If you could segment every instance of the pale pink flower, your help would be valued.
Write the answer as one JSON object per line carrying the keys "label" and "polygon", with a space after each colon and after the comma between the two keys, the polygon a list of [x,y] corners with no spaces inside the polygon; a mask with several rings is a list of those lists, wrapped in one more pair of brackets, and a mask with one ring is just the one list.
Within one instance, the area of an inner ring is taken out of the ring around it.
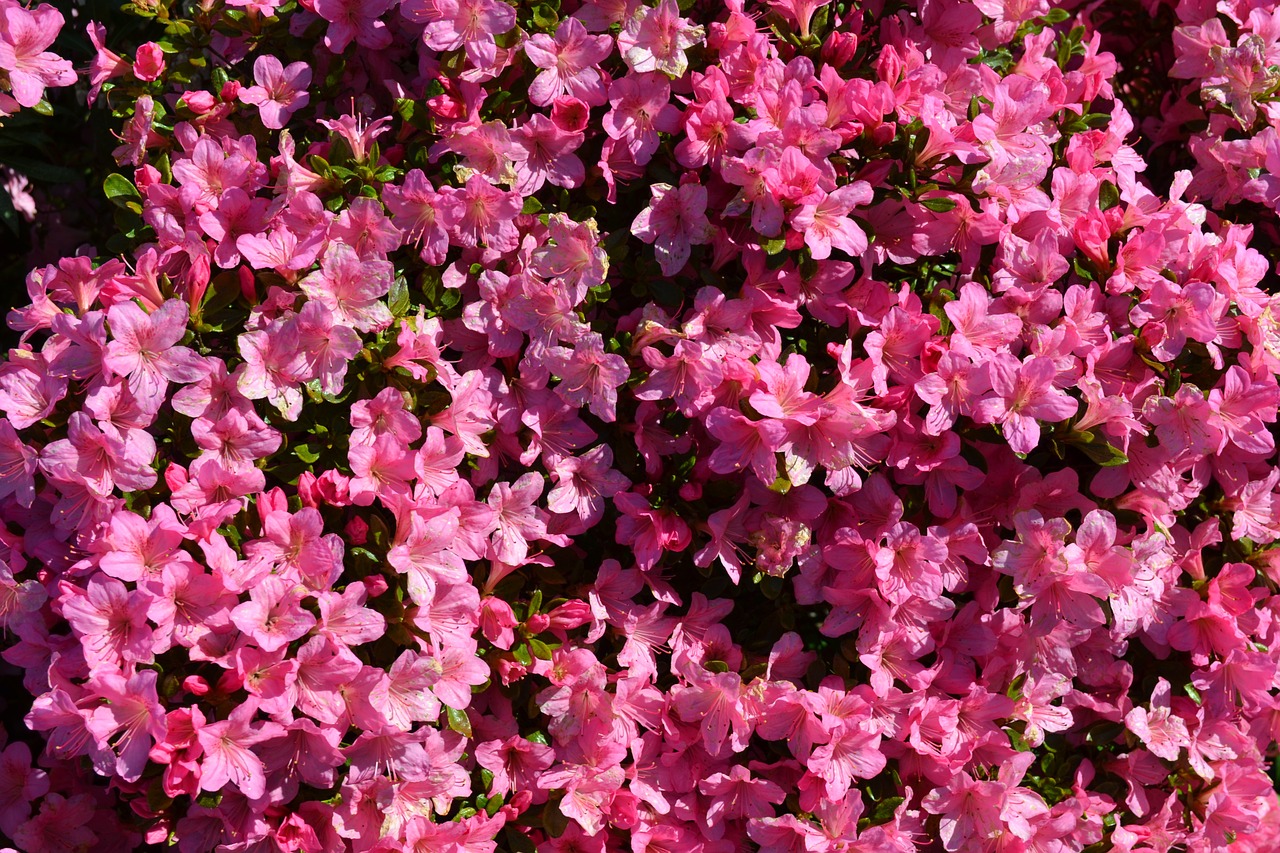
{"label": "pale pink flower", "polygon": [[629,68],[634,72],[660,71],[675,79],[682,76],[688,68],[687,50],[701,42],[705,34],[704,28],[682,17],[676,0],[663,0],[657,7],[640,6],[627,22],[618,37],[618,47]]}

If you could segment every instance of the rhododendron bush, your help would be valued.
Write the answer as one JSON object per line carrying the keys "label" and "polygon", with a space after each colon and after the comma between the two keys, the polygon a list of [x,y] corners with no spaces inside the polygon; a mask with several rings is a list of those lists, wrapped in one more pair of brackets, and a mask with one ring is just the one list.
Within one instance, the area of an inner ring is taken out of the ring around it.
{"label": "rhododendron bush", "polygon": [[[141,0],[96,20],[85,8],[0,0],[0,224],[25,240],[87,211],[83,243],[23,269],[25,296],[7,318],[14,342],[0,366],[0,619],[8,733],[0,744],[0,834],[20,851],[414,851],[890,853],[894,851],[1271,851],[1280,847],[1280,809],[1272,783],[1280,728],[1280,294],[1280,2],[848,0]],[[28,130],[71,115],[100,159],[17,158]]]}

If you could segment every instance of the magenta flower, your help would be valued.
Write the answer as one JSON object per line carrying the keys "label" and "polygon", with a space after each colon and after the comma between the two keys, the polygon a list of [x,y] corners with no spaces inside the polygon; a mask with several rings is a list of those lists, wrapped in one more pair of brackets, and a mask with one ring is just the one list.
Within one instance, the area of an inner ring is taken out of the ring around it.
{"label": "magenta flower", "polygon": [[240,89],[237,96],[242,103],[258,106],[263,126],[273,129],[281,129],[287,124],[292,114],[308,104],[310,96],[307,90],[311,83],[312,73],[310,65],[304,62],[294,62],[286,67],[274,56],[263,54],[254,61],[254,78],[256,85]]}
{"label": "magenta flower", "polygon": [[330,23],[324,38],[324,44],[332,53],[339,54],[345,51],[353,40],[362,47],[377,50],[387,47],[391,42],[391,33],[379,18],[393,7],[395,0],[314,0],[313,6],[314,12]]}
{"label": "magenta flower", "polygon": [[146,42],[137,49],[134,63],[132,68],[134,76],[145,82],[150,82],[159,78],[164,72],[166,65],[163,52],[160,46],[153,42]]}

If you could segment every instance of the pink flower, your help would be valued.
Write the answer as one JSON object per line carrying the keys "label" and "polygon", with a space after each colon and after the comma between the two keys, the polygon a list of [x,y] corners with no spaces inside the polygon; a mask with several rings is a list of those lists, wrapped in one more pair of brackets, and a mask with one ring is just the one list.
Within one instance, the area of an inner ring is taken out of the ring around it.
{"label": "pink flower", "polygon": [[0,754],[0,831],[10,836],[30,817],[32,804],[48,793],[50,785],[47,773],[34,767],[29,747],[20,740],[8,745]]}
{"label": "pink flower", "polygon": [[163,52],[159,45],[153,42],[146,42],[137,49],[132,69],[135,77],[143,82],[150,82],[158,79],[164,72],[166,65]]}
{"label": "pink flower", "polygon": [[440,704],[431,690],[441,676],[442,667],[434,667],[432,658],[406,649],[396,660],[371,693],[370,702],[381,712],[388,724],[403,731],[411,731],[415,722],[431,722],[439,718]]}
{"label": "pink flower", "polygon": [[300,605],[308,591],[297,583],[278,576],[269,576],[249,589],[250,600],[234,608],[230,614],[231,621],[264,651],[273,652],[306,635],[317,623],[315,617]]}
{"label": "pink flower", "polygon": [[93,797],[88,794],[78,794],[68,797],[52,792],[45,796],[36,815],[13,832],[13,841],[23,850],[38,850],[44,853],[76,853],[93,848],[101,840],[88,825],[94,819],[96,811]]}
{"label": "pink flower", "polygon": [[301,280],[298,285],[308,296],[332,312],[334,322],[351,327],[362,332],[378,331],[391,325],[393,318],[386,304],[379,300],[390,291],[394,272],[391,264],[381,260],[362,260],[354,249],[341,242],[331,243],[321,261],[321,269]]}
{"label": "pink flower", "polygon": [[700,43],[706,33],[703,28],[680,16],[680,10],[676,0],[664,0],[656,7],[640,6],[628,20],[618,38],[618,46],[629,68],[634,72],[662,71],[674,79],[682,76],[688,68],[686,50]]}
{"label": "pink flower", "polygon": [[32,10],[15,3],[0,7],[0,70],[6,71],[13,97],[21,107],[33,107],[42,99],[45,87],[73,85],[76,78],[72,63],[46,50],[55,40],[64,23],[63,15],[51,5],[43,4]]}
{"label": "pink flower", "polygon": [[83,589],[64,583],[60,605],[64,617],[71,626],[83,648],[86,661],[92,667],[103,667],[109,670],[119,670],[128,662],[149,662],[152,658],[152,631],[147,622],[147,608],[152,596],[139,590],[129,591],[120,581],[94,575]]}
{"label": "pink flower", "polygon": [[448,247],[448,234],[443,223],[437,216],[437,206],[441,204],[438,194],[421,169],[414,169],[405,174],[403,186],[389,185],[383,187],[382,200],[392,215],[394,224],[405,233],[407,241],[420,246],[423,260],[432,265],[440,265],[444,260]]}
{"label": "pink flower", "polygon": [[87,98],[88,105],[93,105],[104,83],[113,78],[127,74],[130,70],[130,64],[122,57],[105,47],[106,27],[96,22],[90,21],[86,26],[87,33],[96,53],[89,66],[88,77],[90,87]]}
{"label": "pink flower", "polygon": [[431,691],[443,704],[456,710],[465,710],[471,703],[471,688],[485,683],[491,676],[490,668],[476,653],[475,647],[469,648],[464,644],[459,645],[452,644],[433,650],[428,662],[429,669],[438,675],[431,687]]}
{"label": "pink flower", "polygon": [[475,753],[477,763],[494,774],[490,789],[490,795],[507,793],[513,791],[534,791],[538,789],[537,779],[540,773],[550,768],[555,761],[555,752],[551,747],[515,735],[503,740],[491,740],[477,746]]}
{"label": "pink flower", "polygon": [[568,456],[557,459],[551,475],[556,484],[548,495],[548,508],[555,513],[576,513],[585,525],[591,525],[599,521],[604,511],[606,498],[610,498],[631,485],[630,481],[618,471],[612,469],[613,453],[607,445],[599,445],[581,456]]}
{"label": "pink flower", "polygon": [[295,62],[285,67],[276,56],[264,54],[257,57],[254,63],[254,77],[256,85],[240,89],[237,96],[242,103],[258,106],[263,126],[273,129],[281,129],[287,124],[293,113],[307,105],[310,97],[307,91],[312,79],[312,70],[307,62]]}
{"label": "pink flower", "polygon": [[848,216],[856,206],[869,204],[873,197],[871,186],[864,181],[857,181],[826,194],[820,202],[803,204],[792,217],[792,227],[802,234],[814,260],[830,258],[832,248],[837,248],[852,256],[860,256],[866,249],[868,244],[865,232]]}
{"label": "pink flower", "polygon": [[580,186],[585,179],[585,168],[582,162],[573,152],[583,144],[584,134],[566,132],[543,115],[533,115],[525,124],[514,130],[511,150],[517,177],[513,188],[526,197],[535,193],[546,183],[570,189]]}
{"label": "pink flower", "polygon": [[156,691],[158,673],[152,670],[143,670],[127,678],[115,673],[102,673],[91,679],[88,686],[107,704],[95,708],[87,726],[101,744],[114,740],[113,746],[118,756],[114,770],[124,781],[135,782],[140,778],[147,764],[149,752],[153,743],[163,741],[167,732],[167,724],[164,711]]}
{"label": "pink flower", "polygon": [[654,245],[662,272],[668,276],[677,274],[690,259],[692,245],[709,243],[715,231],[707,219],[707,189],[698,183],[683,184],[677,188],[665,183],[656,183],[651,186],[652,200],[649,206],[636,217],[632,224],[632,233],[646,243]]}
{"label": "pink flower", "polygon": [[781,787],[765,778],[753,778],[750,771],[742,765],[733,765],[729,773],[714,773],[699,782],[699,792],[712,799],[704,817],[709,825],[714,825],[723,820],[739,820],[745,818],[772,817],[775,813],[773,807],[785,800],[785,792]]}
{"label": "pink flower", "polygon": [[518,246],[519,234],[513,220],[523,207],[520,194],[514,191],[502,191],[477,173],[468,178],[463,188],[443,187],[439,193],[442,200],[439,216],[452,241],[460,246],[473,247],[481,244],[500,252],[512,251]]}
{"label": "pink flower", "polygon": [[612,52],[613,41],[607,34],[592,36],[576,17],[567,17],[560,22],[553,37],[542,33],[531,35],[523,44],[524,51],[534,66],[542,69],[529,87],[529,102],[539,106],[547,106],[561,95],[571,95],[589,106],[599,106],[607,101],[606,81],[597,66]]}
{"label": "pink flower", "polygon": [[646,498],[634,492],[621,492],[614,497],[614,503],[623,515],[618,522],[615,538],[619,543],[631,546],[635,554],[637,566],[642,570],[652,569],[666,551],[679,553],[689,546],[692,534],[687,524],[670,510],[653,508]]}
{"label": "pink flower", "polygon": [[540,538],[546,533],[546,525],[541,512],[535,505],[543,490],[544,484],[541,476],[532,472],[523,475],[512,484],[501,482],[495,484],[488,497],[487,503],[494,512],[495,529],[490,540],[493,556],[502,562],[514,565],[521,565],[528,555],[530,541]]}
{"label": "pink flower", "polygon": [[572,350],[562,347],[551,348],[547,354],[548,367],[561,378],[555,392],[569,404],[575,406],[587,405],[590,411],[607,423],[614,422],[618,387],[624,384],[630,376],[630,367],[621,355],[605,353],[601,336],[595,332],[581,338]]}
{"label": "pink flower", "polygon": [[410,596],[414,601],[427,602],[434,600],[437,586],[464,583],[468,580],[465,563],[452,547],[459,533],[460,511],[456,508],[430,508],[412,511],[397,529],[396,541],[388,551],[387,562],[399,572],[409,575],[408,584]]}
{"label": "pink flower", "polygon": [[359,506],[370,506],[376,497],[386,502],[396,495],[408,496],[411,491],[410,481],[414,478],[414,456],[395,436],[384,435],[376,438],[372,444],[351,446],[348,452],[348,459],[353,475],[350,484],[351,501]]}
{"label": "pink flower", "polygon": [[268,330],[245,333],[238,337],[237,345],[244,362],[236,371],[237,388],[248,400],[267,398],[287,419],[295,420],[301,412],[302,394],[297,386],[306,369],[305,354],[301,351],[297,325],[285,323],[273,326]]}
{"label": "pink flower", "polygon": [[108,423],[97,426],[90,417],[81,412],[73,412],[68,420],[67,438],[50,443],[42,451],[41,466],[53,480],[83,484],[99,496],[108,496],[117,488],[126,491],[150,489],[158,478],[152,465],[156,452],[155,440],[145,430],[128,428],[120,429]]}
{"label": "pink flower", "polygon": [[385,49],[391,42],[391,32],[379,18],[394,6],[394,0],[314,0],[312,9],[330,24],[324,37],[324,44],[333,53],[342,54],[353,40],[361,46],[373,50]]}
{"label": "pink flower", "polygon": [[437,51],[450,51],[462,48],[473,65],[478,68],[488,68],[494,64],[497,54],[497,48],[494,37],[510,31],[516,25],[516,12],[510,6],[497,0],[405,0],[400,11],[409,19],[427,24],[422,37],[427,46]]}
{"label": "pink flower", "polygon": [[13,495],[21,506],[30,507],[35,498],[35,486],[34,475],[38,466],[38,453],[19,438],[13,426],[7,418],[0,418],[0,501]]}
{"label": "pink flower", "polygon": [[670,102],[671,94],[670,80],[658,73],[629,74],[612,82],[609,89],[609,102],[612,108],[604,117],[602,125],[610,139],[622,141],[637,165],[642,165],[650,161],[660,142],[658,132],[674,132],[679,126],[680,111]]}
{"label": "pink flower", "polygon": [[1078,411],[1078,402],[1054,385],[1059,371],[1051,359],[1033,356],[1022,362],[1010,356],[1003,355],[988,361],[993,396],[980,401],[975,408],[974,417],[979,423],[999,423],[1011,449],[1018,453],[1030,453],[1040,441],[1040,427],[1036,420],[1055,422],[1068,419]]}
{"label": "pink flower", "polygon": [[1140,738],[1152,754],[1170,761],[1176,761],[1182,748],[1191,745],[1186,724],[1182,718],[1172,713],[1170,701],[1171,688],[1167,680],[1159,678],[1156,687],[1150,696],[1149,708],[1135,707],[1125,716],[1126,727]]}
{"label": "pink flower", "polygon": [[202,359],[192,350],[177,343],[186,335],[189,312],[187,303],[172,298],[150,314],[131,301],[116,303],[109,310],[107,316],[113,340],[107,344],[103,361],[105,366],[128,379],[130,390],[145,404],[157,408],[164,397],[168,382],[188,383],[198,381],[205,373]]}
{"label": "pink flower", "polygon": [[230,783],[247,798],[254,799],[262,797],[266,789],[265,767],[261,759],[250,747],[284,734],[283,726],[269,722],[253,723],[258,707],[252,702],[239,704],[225,720],[200,726],[195,733],[204,754],[200,764],[200,790],[217,793]]}

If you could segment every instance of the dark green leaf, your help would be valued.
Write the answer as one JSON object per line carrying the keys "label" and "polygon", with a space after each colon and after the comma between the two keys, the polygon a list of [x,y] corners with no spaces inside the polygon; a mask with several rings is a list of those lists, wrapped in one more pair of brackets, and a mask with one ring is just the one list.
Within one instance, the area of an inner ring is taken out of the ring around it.
{"label": "dark green leaf", "polygon": [[1103,181],[1099,188],[1099,208],[1104,211],[1113,208],[1121,202],[1119,191],[1115,184],[1108,181]]}

